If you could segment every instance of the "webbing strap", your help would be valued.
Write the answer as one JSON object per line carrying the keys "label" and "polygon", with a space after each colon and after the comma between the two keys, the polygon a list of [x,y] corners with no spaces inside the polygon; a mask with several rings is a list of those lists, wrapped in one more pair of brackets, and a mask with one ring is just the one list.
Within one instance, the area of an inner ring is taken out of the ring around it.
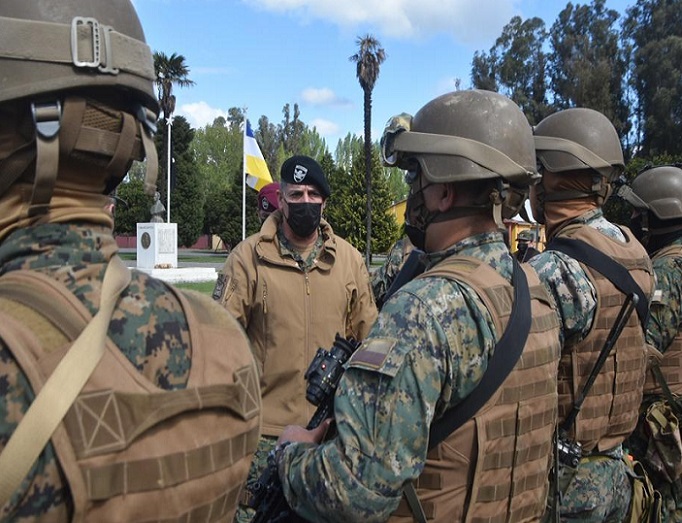
{"label": "webbing strap", "polygon": [[183,413],[207,409],[226,410],[246,421],[258,414],[257,386],[251,368],[247,366],[234,372],[234,383],[221,383],[198,388],[173,390],[154,394],[144,393],[125,393],[108,390],[95,391],[79,395],[74,405],[73,411],[68,414],[65,421],[68,427],[74,428],[70,432],[81,435],[81,439],[73,438],[72,444],[79,459],[125,449],[142,434],[161,422]]}
{"label": "webbing strap", "polygon": [[553,250],[561,252],[594,269],[603,275],[617,288],[626,295],[635,294],[639,297],[636,307],[640,323],[645,327],[649,312],[649,302],[648,298],[629,272],[628,269],[613,259],[587,243],[581,240],[562,237],[556,237],[547,245],[546,250]]}
{"label": "webbing strap", "polygon": [[112,257],[105,273],[99,310],[71,347],[36,397],[0,455],[0,470],[4,471],[0,477],[0,506],[4,505],[18,488],[49,440],[103,355],[108,326],[115,307],[121,293],[130,283],[130,273],[119,257]]}
{"label": "webbing strap", "polygon": [[260,431],[257,425],[248,432],[187,451],[139,460],[106,464],[100,466],[84,468],[83,472],[89,499],[94,500],[105,500],[118,496],[153,490],[176,485],[196,479],[229,467],[248,455],[257,445]]}
{"label": "webbing strap", "polygon": [[506,329],[495,346],[495,350],[489,361],[487,369],[483,377],[472,393],[463,401],[431,425],[428,448],[432,449],[468,420],[473,417],[499,387],[514,367],[521,355],[530,331],[531,323],[531,306],[530,293],[526,275],[516,260],[512,258],[513,268],[512,284],[514,289],[514,301]]}
{"label": "webbing strap", "polygon": [[0,56],[19,60],[65,64],[109,74],[118,74],[119,70],[149,80],[155,79],[151,49],[143,42],[118,32],[92,18],[76,18],[69,24],[0,17]]}

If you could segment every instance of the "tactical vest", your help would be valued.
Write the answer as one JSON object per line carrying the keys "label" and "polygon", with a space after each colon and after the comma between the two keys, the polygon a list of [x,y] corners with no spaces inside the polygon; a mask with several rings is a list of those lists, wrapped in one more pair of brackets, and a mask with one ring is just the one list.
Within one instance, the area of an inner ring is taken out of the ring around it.
{"label": "tactical vest", "polygon": [[[620,444],[635,428],[642,396],[646,361],[646,348],[642,326],[637,314],[633,314],[628,321],[585,400],[570,435],[572,439],[581,443],[584,452],[609,450]],[[590,267],[580,263],[597,292],[597,308],[591,330],[583,340],[576,342],[570,339],[565,340],[559,371],[559,419],[565,419],[572,407],[576,394],[581,390],[587,379],[621,308],[626,296],[604,276]],[[565,228],[557,235],[582,240],[598,249],[625,267],[645,294],[650,298],[653,292],[653,271],[649,257],[641,244],[633,240],[633,235],[626,227],[621,228],[628,239],[626,243],[619,242],[586,225],[576,225]]]}
{"label": "tactical vest", "polygon": [[[143,377],[109,338],[102,359],[51,439],[73,499],[74,521],[113,522],[153,521],[182,522],[231,520],[257,444],[260,428],[260,398],[257,370],[241,327],[215,302],[197,293],[171,290],[183,307],[189,327],[191,350],[191,368],[186,390],[161,390]],[[81,302],[63,286],[43,274],[15,270],[0,279],[0,334],[28,379],[36,394],[92,316]]]}
{"label": "tactical vest", "polygon": [[[560,353],[558,319],[545,290],[532,268],[525,266],[524,270],[530,287],[532,320],[530,333],[521,357],[503,383],[476,415],[428,453],[425,469],[416,482],[418,495],[428,520],[486,523],[538,521],[545,510],[552,453],[552,441],[557,415],[557,365]],[[483,261],[467,257],[452,257],[425,273],[429,277],[442,277],[464,282],[476,292],[491,315],[499,338],[506,328],[513,304],[513,286]],[[390,522],[413,521],[410,510],[404,499]]]}
{"label": "tactical vest", "polygon": [[[682,394],[682,330],[678,329],[678,333],[663,354],[659,364],[662,374],[673,394]],[[663,395],[662,389],[655,378],[653,373],[650,369],[647,373],[644,388],[644,394],[648,394]],[[682,245],[672,245],[658,251],[653,257],[654,260],[666,257],[682,257]],[[656,301],[652,300],[652,308]]]}

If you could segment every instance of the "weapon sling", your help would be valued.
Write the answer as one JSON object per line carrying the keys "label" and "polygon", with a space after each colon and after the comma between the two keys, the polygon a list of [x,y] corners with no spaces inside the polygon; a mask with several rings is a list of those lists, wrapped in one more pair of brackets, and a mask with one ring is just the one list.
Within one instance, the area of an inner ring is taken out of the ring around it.
{"label": "weapon sling", "polygon": [[[514,299],[506,329],[496,344],[493,354],[490,358],[487,369],[479,383],[467,398],[450,410],[441,418],[432,423],[430,430],[428,449],[434,448],[475,415],[501,385],[519,360],[528,337],[531,325],[531,304],[530,293],[526,276],[517,260],[513,259],[513,268],[512,283],[514,290]],[[404,488],[406,498],[415,518],[421,523],[427,521],[417,495],[413,482],[409,482]]]}

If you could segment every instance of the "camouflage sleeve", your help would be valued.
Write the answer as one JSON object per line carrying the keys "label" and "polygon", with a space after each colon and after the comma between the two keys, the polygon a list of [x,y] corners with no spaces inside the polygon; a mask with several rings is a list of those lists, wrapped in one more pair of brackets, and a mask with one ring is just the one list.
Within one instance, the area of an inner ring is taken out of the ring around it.
{"label": "camouflage sleeve", "polygon": [[[292,444],[285,449],[280,471],[287,499],[296,512],[313,521],[385,521],[399,504],[404,483],[417,477],[423,469],[427,452],[429,426],[433,418],[468,395],[487,369],[487,357],[497,338],[492,321],[477,297],[455,283],[439,280],[438,284],[430,283],[418,296],[409,291],[422,283],[412,282],[396,294],[381,313],[367,340],[353,357],[339,387],[335,400],[335,413],[338,429],[337,437],[319,446]],[[437,288],[447,292],[435,293]]]}
{"label": "camouflage sleeve", "polygon": [[372,278],[372,287],[376,303],[382,303],[384,296],[395,278],[403,262],[403,248],[399,239],[391,248],[384,262],[375,272]]}
{"label": "camouflage sleeve", "polygon": [[[48,515],[51,521],[67,521],[71,519],[69,503],[70,495],[68,488],[62,480],[55,452],[51,444],[48,444],[17,491],[5,506],[0,507],[0,521],[10,521],[15,522],[39,520]],[[7,348],[0,339],[0,453],[4,449],[10,437],[24,416],[34,398],[34,394],[28,381]]]}
{"label": "camouflage sleeve", "polygon": [[670,257],[653,260],[653,265],[657,281],[656,291],[650,307],[650,314],[648,319],[646,337],[647,341],[661,352],[665,352],[677,334],[679,327],[682,323],[682,260]]}
{"label": "camouflage sleeve", "polygon": [[547,250],[530,259],[529,263],[535,270],[555,302],[555,309],[559,317],[561,329],[561,343],[569,339],[581,339],[589,333],[597,310],[597,297],[596,290],[583,269],[577,261],[562,253]]}
{"label": "camouflage sleeve", "polygon": [[372,280],[372,290],[374,293],[374,298],[377,303],[382,303],[386,293],[395,279],[412,249],[407,249],[407,239],[403,237],[393,244],[383,263],[374,273]]}

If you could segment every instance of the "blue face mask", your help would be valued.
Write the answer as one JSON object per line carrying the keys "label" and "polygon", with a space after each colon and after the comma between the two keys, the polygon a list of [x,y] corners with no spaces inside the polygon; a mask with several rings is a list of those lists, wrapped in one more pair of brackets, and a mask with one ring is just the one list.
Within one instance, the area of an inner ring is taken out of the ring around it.
{"label": "blue face mask", "polygon": [[312,235],[320,225],[322,205],[321,203],[293,203],[287,202],[288,208],[288,215],[286,218],[288,224],[294,233],[299,237],[306,238]]}

